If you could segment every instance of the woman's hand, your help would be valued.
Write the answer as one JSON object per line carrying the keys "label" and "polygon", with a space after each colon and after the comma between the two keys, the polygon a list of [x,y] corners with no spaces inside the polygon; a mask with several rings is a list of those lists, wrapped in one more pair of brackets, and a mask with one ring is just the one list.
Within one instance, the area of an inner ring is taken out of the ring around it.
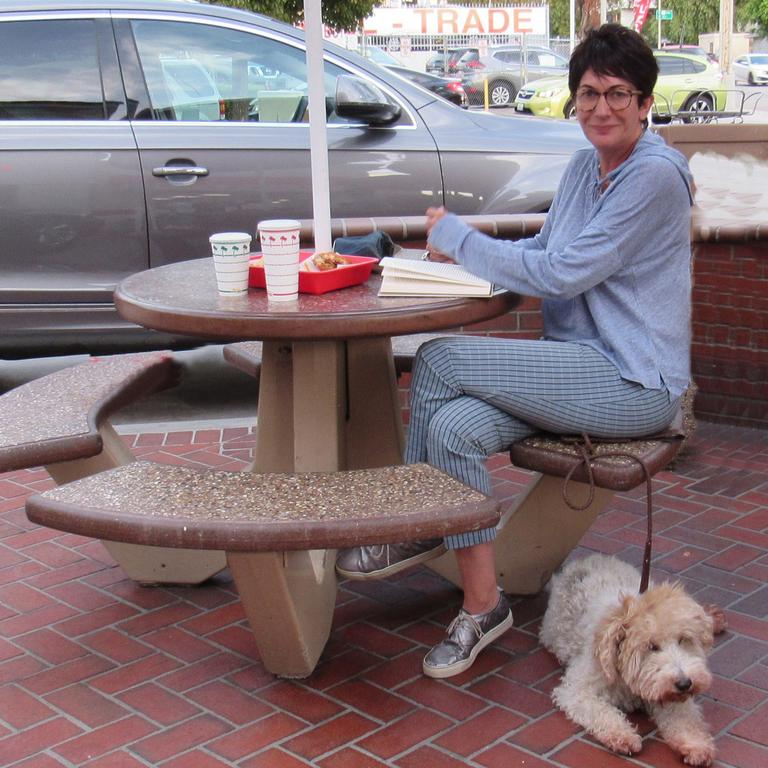
{"label": "woman's hand", "polygon": [[443,206],[438,207],[431,207],[426,210],[426,229],[428,237],[434,227],[441,218],[448,212]]}
{"label": "woman's hand", "polygon": [[[449,212],[442,206],[438,207],[431,207],[426,210],[426,226],[427,236],[428,238],[432,230],[439,220]],[[427,243],[427,252],[429,260],[433,261],[453,263],[453,259],[442,253],[436,250]]]}

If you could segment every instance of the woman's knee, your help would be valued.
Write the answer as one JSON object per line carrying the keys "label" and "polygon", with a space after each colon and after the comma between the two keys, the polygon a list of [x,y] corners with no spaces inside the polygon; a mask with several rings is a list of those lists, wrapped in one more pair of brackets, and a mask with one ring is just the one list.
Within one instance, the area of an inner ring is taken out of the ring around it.
{"label": "woman's knee", "polygon": [[428,425],[428,441],[430,445],[443,447],[453,450],[460,444],[473,443],[475,439],[473,420],[467,416],[472,407],[473,398],[467,397],[458,397],[441,407],[431,418]]}
{"label": "woman's knee", "polygon": [[515,420],[495,407],[471,396],[462,396],[452,400],[437,411],[430,420],[428,427],[428,444],[434,449],[442,449],[454,454],[487,456],[502,449],[512,441]]}
{"label": "woman's knee", "polygon": [[414,373],[420,365],[429,365],[433,368],[443,363],[447,355],[446,348],[452,344],[453,340],[449,337],[445,338],[437,338],[428,340],[420,345],[414,357],[413,368]]}

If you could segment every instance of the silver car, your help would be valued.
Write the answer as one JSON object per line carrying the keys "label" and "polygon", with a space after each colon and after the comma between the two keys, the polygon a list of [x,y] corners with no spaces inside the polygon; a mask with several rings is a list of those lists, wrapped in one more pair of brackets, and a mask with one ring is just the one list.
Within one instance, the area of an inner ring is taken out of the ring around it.
{"label": "silver car", "polygon": [[469,52],[461,57],[456,66],[456,73],[462,76],[462,84],[471,105],[485,104],[485,90],[487,86],[489,106],[499,107],[512,105],[523,83],[536,79],[549,76],[568,75],[568,59],[548,48],[530,46],[525,48],[513,45],[499,45],[488,49],[487,55]]}
{"label": "silver car", "polygon": [[732,66],[735,82],[745,82],[751,86],[768,84],[768,53],[753,53],[741,55],[734,60]]}
{"label": "silver car", "polygon": [[[111,302],[114,285],[125,276],[147,268],[208,254],[208,235],[221,230],[252,231],[263,218],[311,218],[312,212],[304,36],[298,29],[252,13],[178,0],[5,0],[0,7],[0,170],[0,270],[1,357],[23,357],[43,351],[75,352],[179,343],[120,321]],[[584,142],[577,125],[469,113],[330,42],[325,48],[325,76],[333,217],[422,215],[427,206],[445,204],[458,213],[545,212],[569,155]]]}

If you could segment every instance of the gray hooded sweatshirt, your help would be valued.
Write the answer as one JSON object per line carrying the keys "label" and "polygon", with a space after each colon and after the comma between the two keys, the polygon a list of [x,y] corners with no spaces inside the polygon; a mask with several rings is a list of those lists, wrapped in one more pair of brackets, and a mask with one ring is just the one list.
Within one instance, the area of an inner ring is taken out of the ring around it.
{"label": "gray hooded sweatshirt", "polygon": [[477,275],[514,292],[541,298],[545,339],[580,343],[595,348],[617,367],[622,377],[651,389],[667,387],[672,397],[678,397],[690,382],[691,252],[690,244],[692,179],[685,157],[654,134],[645,131],[627,160],[601,180],[596,150],[590,148],[575,152],[564,174],[542,231],[534,238],[516,241],[494,240],[449,214],[440,219],[430,234],[429,243]]}

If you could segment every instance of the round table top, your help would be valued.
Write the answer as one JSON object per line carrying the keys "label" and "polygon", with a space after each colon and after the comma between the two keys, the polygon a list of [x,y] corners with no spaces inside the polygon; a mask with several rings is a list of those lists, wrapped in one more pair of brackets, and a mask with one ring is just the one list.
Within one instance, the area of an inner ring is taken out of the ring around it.
{"label": "round table top", "polygon": [[381,275],[374,274],[363,284],[318,295],[300,294],[297,302],[268,302],[265,289],[251,289],[245,295],[225,296],[218,293],[212,257],[161,266],[129,276],[117,286],[114,304],[125,319],[155,330],[218,339],[288,339],[292,340],[333,339],[402,335],[463,326],[496,317],[514,308],[521,299],[516,293],[503,292],[488,298],[468,298],[378,297]]}

